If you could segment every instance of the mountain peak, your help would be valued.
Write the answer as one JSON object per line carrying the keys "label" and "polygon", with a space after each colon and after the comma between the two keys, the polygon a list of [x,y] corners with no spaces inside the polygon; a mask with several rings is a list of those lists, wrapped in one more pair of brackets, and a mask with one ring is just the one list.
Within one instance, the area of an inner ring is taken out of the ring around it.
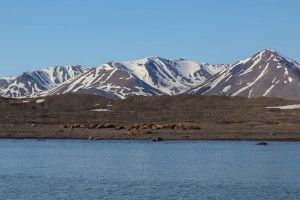
{"label": "mountain peak", "polygon": [[147,57],[146,59],[150,60],[163,59],[161,57],[157,56],[149,56],[151,57]]}
{"label": "mountain peak", "polygon": [[266,57],[264,58],[273,56],[277,55],[277,52],[275,50],[269,49],[265,49],[261,51],[253,56],[253,57],[257,56],[255,57],[260,56],[262,59],[264,57]]}
{"label": "mountain peak", "polygon": [[267,52],[272,53],[270,52],[274,53],[277,51],[270,49],[269,49],[268,48],[263,50],[260,52],[267,53]]}
{"label": "mountain peak", "polygon": [[[294,64],[295,62],[282,55],[276,51],[271,49],[265,49],[245,60],[246,61],[252,63],[252,64],[263,63],[273,62],[278,63],[283,62],[288,63],[292,62]],[[245,61],[244,63],[246,63]]]}
{"label": "mountain peak", "polygon": [[284,56],[276,51],[274,50],[269,49],[265,49],[257,54],[255,54],[252,58],[256,60],[259,59],[261,59],[261,61],[266,62],[272,61],[278,63],[278,65],[282,65],[279,63],[284,63],[288,66],[291,67],[295,67],[300,68],[299,64],[295,61],[288,58],[289,57]]}

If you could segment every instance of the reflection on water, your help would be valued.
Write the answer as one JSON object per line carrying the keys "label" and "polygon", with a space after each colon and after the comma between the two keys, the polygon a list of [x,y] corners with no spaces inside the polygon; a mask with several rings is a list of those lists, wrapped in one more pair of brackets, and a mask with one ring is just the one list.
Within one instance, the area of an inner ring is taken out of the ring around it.
{"label": "reflection on water", "polygon": [[156,143],[145,141],[116,141],[102,140],[98,141],[78,140],[48,140],[44,141],[28,140],[0,140],[0,199],[297,199],[300,195],[300,161],[299,157],[300,143],[286,142],[271,142],[266,146],[257,146],[255,142],[203,141],[169,141]]}

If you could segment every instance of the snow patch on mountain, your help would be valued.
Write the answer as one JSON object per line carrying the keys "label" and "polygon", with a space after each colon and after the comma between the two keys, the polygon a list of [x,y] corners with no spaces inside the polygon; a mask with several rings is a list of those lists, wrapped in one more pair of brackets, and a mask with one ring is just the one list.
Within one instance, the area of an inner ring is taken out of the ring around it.
{"label": "snow patch on mountain", "polygon": [[246,85],[245,87],[240,89],[236,92],[231,95],[234,96],[235,96],[239,94],[255,84],[258,80],[260,80],[262,76],[264,76],[267,72],[269,64],[268,62],[266,66],[264,69],[255,80],[251,83],[247,83],[247,87]]}

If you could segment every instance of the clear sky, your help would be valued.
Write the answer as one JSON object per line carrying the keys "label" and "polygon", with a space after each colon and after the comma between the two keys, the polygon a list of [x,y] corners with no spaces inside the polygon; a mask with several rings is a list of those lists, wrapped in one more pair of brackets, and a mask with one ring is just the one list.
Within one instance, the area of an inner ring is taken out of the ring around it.
{"label": "clear sky", "polygon": [[166,58],[184,58],[200,62],[206,62],[216,64],[226,63],[230,64],[242,59],[249,57],[261,50],[268,48],[273,49],[300,63],[300,0],[294,0],[158,0],[25,0],[0,0],[0,77],[11,75],[15,76],[23,72],[61,65],[72,65],[77,64],[92,67],[96,67],[109,61],[126,61],[135,60],[151,56],[158,56]]}

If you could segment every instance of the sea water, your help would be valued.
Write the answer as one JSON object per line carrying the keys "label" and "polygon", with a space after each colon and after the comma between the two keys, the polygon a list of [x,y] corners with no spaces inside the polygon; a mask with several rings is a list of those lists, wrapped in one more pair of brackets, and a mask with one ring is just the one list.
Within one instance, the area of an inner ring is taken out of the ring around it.
{"label": "sea water", "polygon": [[78,140],[45,140],[47,141],[0,139],[0,199],[102,199],[250,199],[300,199],[300,143],[292,142],[270,142],[265,146],[257,146],[256,142],[224,141],[167,141],[161,142],[139,141],[124,141],[102,140],[98,141]]}

